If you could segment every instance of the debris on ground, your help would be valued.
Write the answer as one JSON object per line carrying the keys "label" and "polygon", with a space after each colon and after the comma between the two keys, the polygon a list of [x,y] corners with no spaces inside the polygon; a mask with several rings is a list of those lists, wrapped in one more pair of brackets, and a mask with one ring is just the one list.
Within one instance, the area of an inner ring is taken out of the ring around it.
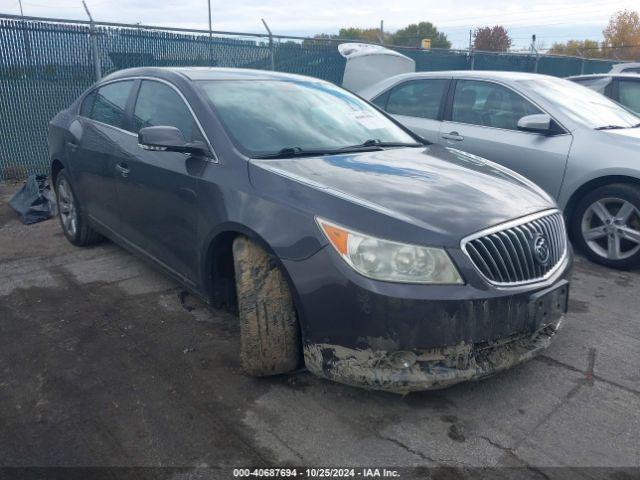
{"label": "debris on ground", "polygon": [[43,175],[30,175],[21,188],[9,201],[9,206],[19,214],[21,222],[26,225],[32,224],[46,220],[54,216],[57,212],[55,197],[50,187],[47,177]]}

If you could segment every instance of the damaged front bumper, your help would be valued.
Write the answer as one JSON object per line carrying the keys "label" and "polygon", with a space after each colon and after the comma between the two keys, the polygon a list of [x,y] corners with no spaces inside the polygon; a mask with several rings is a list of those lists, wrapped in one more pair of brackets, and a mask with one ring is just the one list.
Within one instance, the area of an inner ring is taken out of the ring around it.
{"label": "damaged front bumper", "polygon": [[314,374],[341,383],[358,387],[404,394],[409,392],[444,388],[464,381],[481,379],[505,370],[530,359],[544,350],[550,345],[551,339],[561,326],[564,316],[532,333],[514,335],[500,340],[475,344],[467,344],[463,342],[455,346],[412,351],[375,351],[371,349],[356,349],[327,344],[312,344],[305,346],[304,354],[306,367]]}

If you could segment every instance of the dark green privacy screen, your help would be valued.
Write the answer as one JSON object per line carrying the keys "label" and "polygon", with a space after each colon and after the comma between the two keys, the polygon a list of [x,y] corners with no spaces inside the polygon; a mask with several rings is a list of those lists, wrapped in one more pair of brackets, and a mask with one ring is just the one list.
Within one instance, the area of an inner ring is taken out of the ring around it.
{"label": "dark green privacy screen", "polygon": [[[100,69],[103,76],[120,69],[138,66],[210,66],[269,69],[312,76],[341,84],[346,60],[338,53],[336,41],[275,37],[271,47],[268,38],[247,34],[209,35],[201,31],[179,32],[135,26],[97,26],[93,32],[88,24],[42,21],[31,18],[22,19],[0,14],[0,179],[21,179],[32,173],[49,173],[46,141],[48,121],[59,111],[65,108],[96,80],[96,64],[92,54],[94,41]],[[608,71],[613,62],[597,60],[584,60],[572,57],[549,57],[518,54],[499,54],[446,50],[403,49],[397,49],[415,60],[418,71],[463,69],[533,71],[560,76]]]}

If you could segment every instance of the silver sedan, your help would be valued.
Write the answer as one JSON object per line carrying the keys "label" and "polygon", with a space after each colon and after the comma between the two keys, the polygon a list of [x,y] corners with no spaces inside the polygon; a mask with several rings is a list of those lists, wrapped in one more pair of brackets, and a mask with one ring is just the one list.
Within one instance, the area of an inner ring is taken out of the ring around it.
{"label": "silver sedan", "polygon": [[594,261],[615,268],[627,268],[640,264],[640,118],[602,95],[569,81],[548,76],[514,72],[453,71],[410,73],[388,78],[357,93],[386,111],[427,140],[495,161],[531,179],[553,196],[564,211],[575,245]]}

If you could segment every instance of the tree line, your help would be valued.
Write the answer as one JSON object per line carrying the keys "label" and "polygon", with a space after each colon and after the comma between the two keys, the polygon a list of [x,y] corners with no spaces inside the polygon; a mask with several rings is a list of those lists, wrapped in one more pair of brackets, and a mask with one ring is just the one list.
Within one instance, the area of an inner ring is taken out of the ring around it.
{"label": "tree line", "polygon": [[[611,58],[623,60],[640,59],[640,15],[638,11],[622,10],[614,14],[603,31],[604,41],[586,39],[582,40],[574,39],[563,42],[555,42],[547,51],[552,54],[571,55],[592,58]],[[411,24],[394,32],[382,32],[378,28],[341,28],[337,35],[327,34],[316,34],[314,38],[339,39],[348,39],[399,46],[419,48],[423,39],[431,39],[431,48],[451,49],[451,44],[446,34],[438,30],[436,26],[430,22],[422,22],[415,24]],[[485,51],[506,52],[513,46],[513,40],[506,28],[500,25],[477,27],[472,34],[473,49]]]}

